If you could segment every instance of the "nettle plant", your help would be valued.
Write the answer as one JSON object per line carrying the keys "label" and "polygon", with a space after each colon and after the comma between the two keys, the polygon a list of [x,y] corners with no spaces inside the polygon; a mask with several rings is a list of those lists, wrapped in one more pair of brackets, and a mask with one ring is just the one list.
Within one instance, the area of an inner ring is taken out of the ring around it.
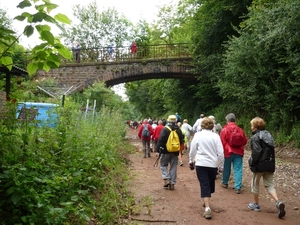
{"label": "nettle plant", "polygon": [[59,120],[55,128],[39,127],[32,123],[27,122],[21,123],[11,116],[6,118],[6,123],[0,131],[0,142],[1,146],[0,163],[0,219],[3,224],[84,224],[92,218],[102,224],[108,224],[119,223],[120,218],[128,214],[131,198],[128,194],[125,185],[127,178],[127,167],[123,156],[129,148],[124,141],[124,135],[126,128],[121,115],[108,109],[103,108],[96,116],[85,117],[83,113],[75,108],[58,108]]}

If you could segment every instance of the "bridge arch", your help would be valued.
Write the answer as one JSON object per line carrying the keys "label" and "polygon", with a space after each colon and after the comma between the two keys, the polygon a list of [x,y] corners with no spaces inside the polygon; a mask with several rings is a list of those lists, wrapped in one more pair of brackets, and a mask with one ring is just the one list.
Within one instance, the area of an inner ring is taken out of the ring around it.
{"label": "bridge arch", "polygon": [[196,80],[195,75],[192,73],[191,58],[189,57],[179,58],[157,59],[143,59],[131,61],[104,62],[90,63],[83,63],[63,64],[59,69],[52,69],[48,72],[44,71],[37,71],[37,79],[40,80],[50,78],[55,79],[59,85],[79,87],[77,91],[84,89],[96,82],[105,82],[107,86],[113,86],[122,83],[133,81],[149,79],[163,79],[167,78],[176,79],[183,79]]}

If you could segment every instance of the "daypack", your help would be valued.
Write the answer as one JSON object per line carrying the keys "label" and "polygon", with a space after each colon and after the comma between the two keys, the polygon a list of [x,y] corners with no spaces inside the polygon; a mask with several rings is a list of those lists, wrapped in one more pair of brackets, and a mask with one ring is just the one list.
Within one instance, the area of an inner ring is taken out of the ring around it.
{"label": "daypack", "polygon": [[243,136],[241,132],[241,129],[237,128],[232,129],[234,130],[229,129],[231,133],[230,132],[229,144],[231,147],[238,148],[242,146],[244,142],[244,140]]}
{"label": "daypack", "polygon": [[167,141],[166,146],[168,152],[176,152],[180,151],[180,142],[179,137],[176,131],[177,130],[172,130],[170,127],[166,126],[166,128],[170,130],[170,134]]}
{"label": "daypack", "polygon": [[142,131],[142,137],[146,138],[150,137],[150,132],[148,128],[148,124],[144,124],[143,127],[144,127]]}

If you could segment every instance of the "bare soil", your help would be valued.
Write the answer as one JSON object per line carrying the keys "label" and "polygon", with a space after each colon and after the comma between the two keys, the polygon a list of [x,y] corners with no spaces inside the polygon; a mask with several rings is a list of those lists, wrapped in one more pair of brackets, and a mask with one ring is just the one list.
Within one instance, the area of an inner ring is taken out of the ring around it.
{"label": "bare soil", "polygon": [[247,203],[254,201],[250,189],[251,173],[247,161],[251,152],[247,145],[244,158],[243,188],[241,194],[235,194],[233,187],[234,180],[230,180],[228,189],[221,187],[221,178],[217,176],[216,183],[216,190],[211,199],[212,219],[208,220],[203,217],[204,210],[200,196],[200,186],[196,176],[196,172],[189,169],[188,164],[188,156],[184,154],[183,159],[184,164],[182,167],[178,165],[178,170],[177,183],[174,190],[164,190],[159,167],[153,167],[156,158],[155,153],[151,153],[151,158],[143,158],[141,140],[139,139],[135,130],[128,128],[128,132],[127,136],[130,143],[136,147],[136,153],[129,155],[131,173],[130,190],[134,196],[136,204],[130,218],[126,223],[134,225],[143,224],[181,224],[194,225],[203,224],[230,225],[234,224],[243,225],[278,225],[276,224],[296,225],[300,225],[300,163],[299,150],[295,149],[277,149],[277,162],[275,176],[275,183],[278,196],[286,205],[286,216],[282,219],[278,218],[274,200],[268,194],[261,180],[260,197],[261,212],[255,212],[247,208]]}

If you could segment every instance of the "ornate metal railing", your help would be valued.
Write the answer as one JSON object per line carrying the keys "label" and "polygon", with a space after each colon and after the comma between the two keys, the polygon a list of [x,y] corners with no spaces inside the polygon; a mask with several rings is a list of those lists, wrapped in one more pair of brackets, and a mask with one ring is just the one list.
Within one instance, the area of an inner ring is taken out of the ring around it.
{"label": "ornate metal railing", "polygon": [[73,56],[72,60],[65,61],[65,63],[72,63],[76,62],[79,63],[102,62],[109,62],[128,61],[146,59],[161,59],[174,58],[191,57],[190,44],[186,43],[180,43],[176,44],[169,44],[151,45],[147,45],[137,46],[137,52],[132,54],[130,47],[131,46],[111,47],[91,48],[76,50],[77,49],[72,49]]}

